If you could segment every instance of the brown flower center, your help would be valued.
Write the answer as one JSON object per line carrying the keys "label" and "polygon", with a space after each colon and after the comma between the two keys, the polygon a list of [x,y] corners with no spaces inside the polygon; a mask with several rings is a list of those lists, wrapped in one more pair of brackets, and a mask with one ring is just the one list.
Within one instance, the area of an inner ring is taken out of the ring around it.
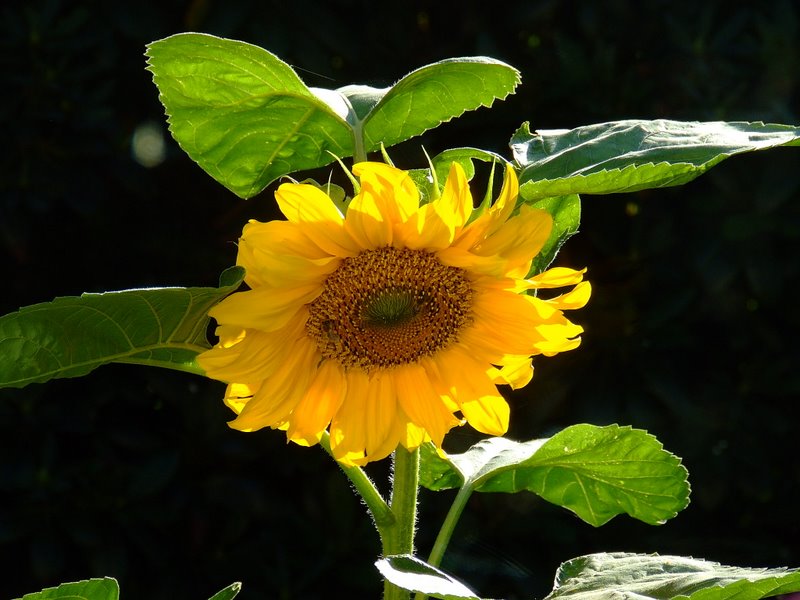
{"label": "brown flower center", "polygon": [[324,358],[337,360],[344,368],[359,367],[367,371],[415,362],[423,356],[431,355],[455,341],[461,328],[470,321],[472,289],[463,269],[443,265],[434,254],[424,251],[385,247],[364,251],[352,258],[346,258],[325,282],[323,291],[309,306],[309,315],[306,328]]}

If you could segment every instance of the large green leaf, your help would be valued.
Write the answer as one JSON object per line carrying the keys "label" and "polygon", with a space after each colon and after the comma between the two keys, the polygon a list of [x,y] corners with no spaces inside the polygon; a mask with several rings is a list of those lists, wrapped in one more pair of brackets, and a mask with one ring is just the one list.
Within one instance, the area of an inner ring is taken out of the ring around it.
{"label": "large green leaf", "polygon": [[241,197],[250,198],[282,175],[331,163],[335,155],[343,158],[399,143],[466,112],[508,96],[519,82],[519,72],[504,63],[485,57],[451,59],[428,65],[412,72],[390,87],[381,89],[352,84],[335,90],[307,87],[290,66],[266,50],[243,42],[197,33],[183,33],[156,41],[147,46],[148,65],[169,119],[170,131],[183,150],[216,180]]}
{"label": "large green leaf", "polygon": [[289,172],[316,167],[332,162],[333,155],[348,156],[353,152],[352,130],[343,117],[317,96],[303,83],[291,67],[264,49],[245,43],[197,33],[187,33],[172,36],[149,44],[146,52],[148,64],[167,114],[171,133],[183,150],[217,181],[241,197],[248,198],[256,194],[272,181]]}
{"label": "large green leaf", "polygon": [[119,588],[116,579],[106,577],[62,584],[58,586],[45,589],[41,591],[24,595],[21,600],[119,600]]}
{"label": "large green leaf", "polygon": [[569,130],[544,130],[531,132],[528,123],[524,123],[510,141],[514,159],[520,165],[520,193],[526,200],[571,194],[602,194],[637,191],[642,189],[680,185],[689,182],[723,160],[735,154],[787,145],[800,145],[800,127],[754,122],[685,122],[666,120],[625,120],[591,125]]}
{"label": "large green leaf", "polygon": [[662,524],[688,505],[689,488],[686,471],[678,458],[666,451],[658,440],[645,431],[614,425],[603,427],[583,424],[569,427],[548,439],[519,442],[498,438],[483,440],[462,454],[450,455],[445,459],[424,445],[420,483],[431,490],[458,488],[486,492],[507,492],[530,491],[550,502],[568,509],[593,526],[600,526],[615,516],[623,513],[649,524]]}
{"label": "large green leaf", "polygon": [[197,373],[202,373],[195,360],[196,355],[210,347],[206,337],[209,309],[241,284],[244,272],[241,267],[233,267],[222,274],[219,288],[162,288],[140,289],[58,298],[51,302],[29,306],[0,318],[0,387],[22,387],[31,383],[41,383],[53,378],[75,377],[83,375],[104,364],[116,362],[150,365]]}
{"label": "large green leaf", "polygon": [[395,555],[382,558],[375,563],[382,576],[390,582],[399,587],[412,592],[444,600],[479,600],[477,595],[463,584],[444,572],[411,555]]}
{"label": "large green leaf", "polygon": [[575,558],[561,565],[557,573],[554,589],[544,600],[602,600],[608,598],[635,598],[639,600],[670,600],[674,598],[684,598],[688,600],[755,600],[800,591],[800,570],[743,568],[726,566],[704,560],[685,557],[616,553],[602,553]]}

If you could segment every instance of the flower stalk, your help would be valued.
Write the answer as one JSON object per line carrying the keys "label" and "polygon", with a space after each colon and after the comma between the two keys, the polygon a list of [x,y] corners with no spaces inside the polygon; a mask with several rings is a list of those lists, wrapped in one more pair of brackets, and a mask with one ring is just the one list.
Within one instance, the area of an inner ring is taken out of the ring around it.
{"label": "flower stalk", "polygon": [[[391,501],[391,510],[395,520],[394,524],[381,532],[383,556],[388,556],[414,553],[414,538],[416,522],[419,480],[420,453],[418,448],[410,452],[401,446],[395,450],[393,457],[394,462]],[[384,600],[408,600],[409,592],[385,580],[384,585]]]}

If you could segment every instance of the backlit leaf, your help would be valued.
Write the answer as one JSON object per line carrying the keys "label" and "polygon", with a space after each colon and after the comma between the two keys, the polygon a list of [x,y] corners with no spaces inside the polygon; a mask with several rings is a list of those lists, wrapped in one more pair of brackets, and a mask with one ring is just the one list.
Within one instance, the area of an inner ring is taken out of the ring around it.
{"label": "backlit leaf", "polygon": [[219,288],[160,288],[140,289],[58,298],[51,302],[28,306],[0,318],[0,387],[22,387],[31,383],[41,383],[53,378],[75,377],[84,375],[104,364],[118,362],[157,366],[202,374],[195,360],[196,355],[210,347],[206,337],[209,309],[241,284],[244,272],[241,267],[233,267],[222,274]]}
{"label": "backlit leaf", "polygon": [[570,510],[591,525],[600,526],[619,514],[625,514],[650,524],[662,524],[688,505],[689,488],[686,471],[678,458],[666,451],[656,439],[645,431],[614,425],[603,427],[583,424],[566,428],[551,438],[518,443],[504,438],[491,438],[480,442],[464,453],[449,455],[445,460],[423,445],[420,478],[421,485],[433,490],[463,487],[484,492],[507,492],[530,491],[550,502]]}
{"label": "backlit leaf", "polygon": [[42,591],[24,595],[21,600],[119,600],[119,589],[116,579],[106,577],[75,582],[65,583],[58,586],[44,589]]}

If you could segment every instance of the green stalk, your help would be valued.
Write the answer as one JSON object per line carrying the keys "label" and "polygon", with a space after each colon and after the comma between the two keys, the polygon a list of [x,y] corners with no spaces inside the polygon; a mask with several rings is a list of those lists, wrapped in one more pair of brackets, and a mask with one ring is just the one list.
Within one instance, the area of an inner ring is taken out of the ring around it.
{"label": "green stalk", "polygon": [[354,145],[353,162],[354,164],[366,161],[367,159],[367,154],[365,148],[364,139],[363,124],[360,120],[353,128],[353,135]]}
{"label": "green stalk", "polygon": [[[382,534],[383,552],[384,557],[393,555],[406,554],[414,554],[414,538],[416,523],[419,476],[419,449],[409,452],[401,446],[396,449],[394,456],[394,468],[391,501],[391,510],[395,518],[395,524],[386,531],[386,535]],[[409,592],[386,581],[384,581],[384,600],[408,600]]]}

